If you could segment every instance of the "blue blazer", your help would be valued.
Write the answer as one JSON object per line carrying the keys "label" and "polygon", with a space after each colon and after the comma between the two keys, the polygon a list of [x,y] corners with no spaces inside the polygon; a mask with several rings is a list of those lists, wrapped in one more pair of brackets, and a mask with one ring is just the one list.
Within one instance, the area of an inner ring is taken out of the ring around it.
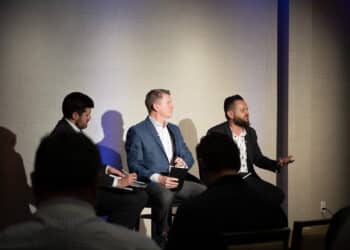
{"label": "blue blazer", "polygon": [[[127,154],[127,161],[130,172],[136,172],[139,178],[145,180],[149,180],[150,176],[155,173],[168,173],[170,164],[160,139],[154,126],[148,117],[145,120],[133,126],[128,131],[125,146]],[[179,128],[175,124],[168,123],[167,126],[172,138],[174,147],[174,157],[181,157],[186,163],[189,169],[191,168],[194,162],[192,155],[185,143]]]}

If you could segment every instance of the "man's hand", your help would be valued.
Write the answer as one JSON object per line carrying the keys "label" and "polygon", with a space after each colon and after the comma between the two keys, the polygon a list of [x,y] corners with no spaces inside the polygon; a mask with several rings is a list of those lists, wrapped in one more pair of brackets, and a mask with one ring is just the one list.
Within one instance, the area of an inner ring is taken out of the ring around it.
{"label": "man's hand", "polygon": [[186,166],[186,162],[180,157],[176,157],[175,161],[174,159],[175,167],[184,168]]}
{"label": "man's hand", "polygon": [[126,175],[121,171],[109,165],[106,166],[107,170],[106,169],[107,174],[109,174],[121,177],[125,177]]}
{"label": "man's hand", "polygon": [[130,185],[134,183],[137,179],[137,174],[135,173],[130,173],[132,174],[125,175],[122,178],[118,180],[118,182],[117,186],[120,187],[125,187]]}
{"label": "man's hand", "polygon": [[160,183],[168,189],[172,189],[177,187],[179,183],[178,182],[178,178],[171,177],[167,176],[160,175],[158,181],[159,179],[159,183]]}
{"label": "man's hand", "polygon": [[278,163],[278,164],[280,167],[287,166],[289,164],[294,162],[293,156],[289,155],[291,156],[279,158]]}

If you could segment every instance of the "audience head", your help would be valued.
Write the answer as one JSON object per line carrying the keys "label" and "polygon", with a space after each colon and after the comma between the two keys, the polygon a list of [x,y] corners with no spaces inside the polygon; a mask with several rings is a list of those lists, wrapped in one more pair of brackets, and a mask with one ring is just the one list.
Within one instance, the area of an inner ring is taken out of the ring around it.
{"label": "audience head", "polygon": [[216,133],[212,133],[203,137],[200,141],[196,148],[197,157],[199,166],[200,175],[202,180],[207,184],[209,184],[217,178],[217,177],[228,174],[234,174],[238,172],[240,168],[240,155],[239,150],[237,146],[232,139],[225,135]]}
{"label": "audience head", "polygon": [[92,141],[84,135],[80,133],[72,133],[70,134],[62,133],[49,136],[43,138],[36,152],[35,159],[34,170],[31,176],[34,195],[38,203],[51,198],[61,196],[69,196],[88,201],[93,204],[95,200],[97,184],[98,171],[101,166],[101,162],[99,153],[96,147]]}
{"label": "audience head", "polygon": [[232,121],[235,125],[246,128],[250,126],[249,117],[248,107],[246,103],[243,98],[239,95],[232,95],[234,96],[227,97],[224,102],[224,108],[225,116],[228,121]]}
{"label": "audience head", "polygon": [[63,113],[64,117],[72,121],[78,128],[82,129],[86,128],[89,121],[91,117],[91,109],[94,108],[94,103],[92,99],[88,96],[82,93],[78,92],[72,92],[65,97],[63,101],[62,108]]}
{"label": "audience head", "polygon": [[11,131],[5,127],[1,126],[0,127],[0,138],[1,140],[0,151],[2,151],[2,149],[7,150],[9,149],[14,150],[14,148],[16,144],[16,135]]}
{"label": "audience head", "polygon": [[350,239],[349,237],[350,233],[350,206],[348,206],[341,209],[334,214],[331,219],[330,225],[329,225],[325,240],[325,249],[328,250],[338,250],[349,249]]}
{"label": "audience head", "polygon": [[161,89],[153,89],[148,92],[145,99],[145,104],[149,114],[156,113],[162,117],[163,118],[167,119],[171,117],[173,109],[173,106],[171,98],[171,94],[169,90]]}

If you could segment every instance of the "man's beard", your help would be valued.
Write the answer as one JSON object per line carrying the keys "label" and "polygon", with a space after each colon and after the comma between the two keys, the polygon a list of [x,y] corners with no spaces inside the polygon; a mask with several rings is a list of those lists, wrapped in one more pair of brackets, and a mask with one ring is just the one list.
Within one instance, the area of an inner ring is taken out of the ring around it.
{"label": "man's beard", "polygon": [[234,125],[235,123],[236,125],[244,128],[248,128],[250,125],[249,118],[247,121],[240,118],[234,117],[236,118],[233,118]]}
{"label": "man's beard", "polygon": [[78,121],[74,124],[81,130],[88,128],[87,127],[87,123],[84,123],[80,121]]}

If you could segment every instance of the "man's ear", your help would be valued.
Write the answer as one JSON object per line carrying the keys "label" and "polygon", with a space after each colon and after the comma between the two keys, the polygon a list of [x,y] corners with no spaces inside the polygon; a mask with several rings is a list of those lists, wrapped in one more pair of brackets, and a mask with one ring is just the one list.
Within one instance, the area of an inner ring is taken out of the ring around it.
{"label": "man's ear", "polygon": [[159,104],[156,100],[152,106],[152,109],[157,112],[159,109]]}
{"label": "man's ear", "polygon": [[227,117],[228,117],[232,120],[234,118],[234,114],[233,110],[228,110],[226,113]]}
{"label": "man's ear", "polygon": [[72,116],[72,120],[75,121],[77,121],[79,119],[80,115],[79,116],[78,112],[73,112],[71,118]]}

